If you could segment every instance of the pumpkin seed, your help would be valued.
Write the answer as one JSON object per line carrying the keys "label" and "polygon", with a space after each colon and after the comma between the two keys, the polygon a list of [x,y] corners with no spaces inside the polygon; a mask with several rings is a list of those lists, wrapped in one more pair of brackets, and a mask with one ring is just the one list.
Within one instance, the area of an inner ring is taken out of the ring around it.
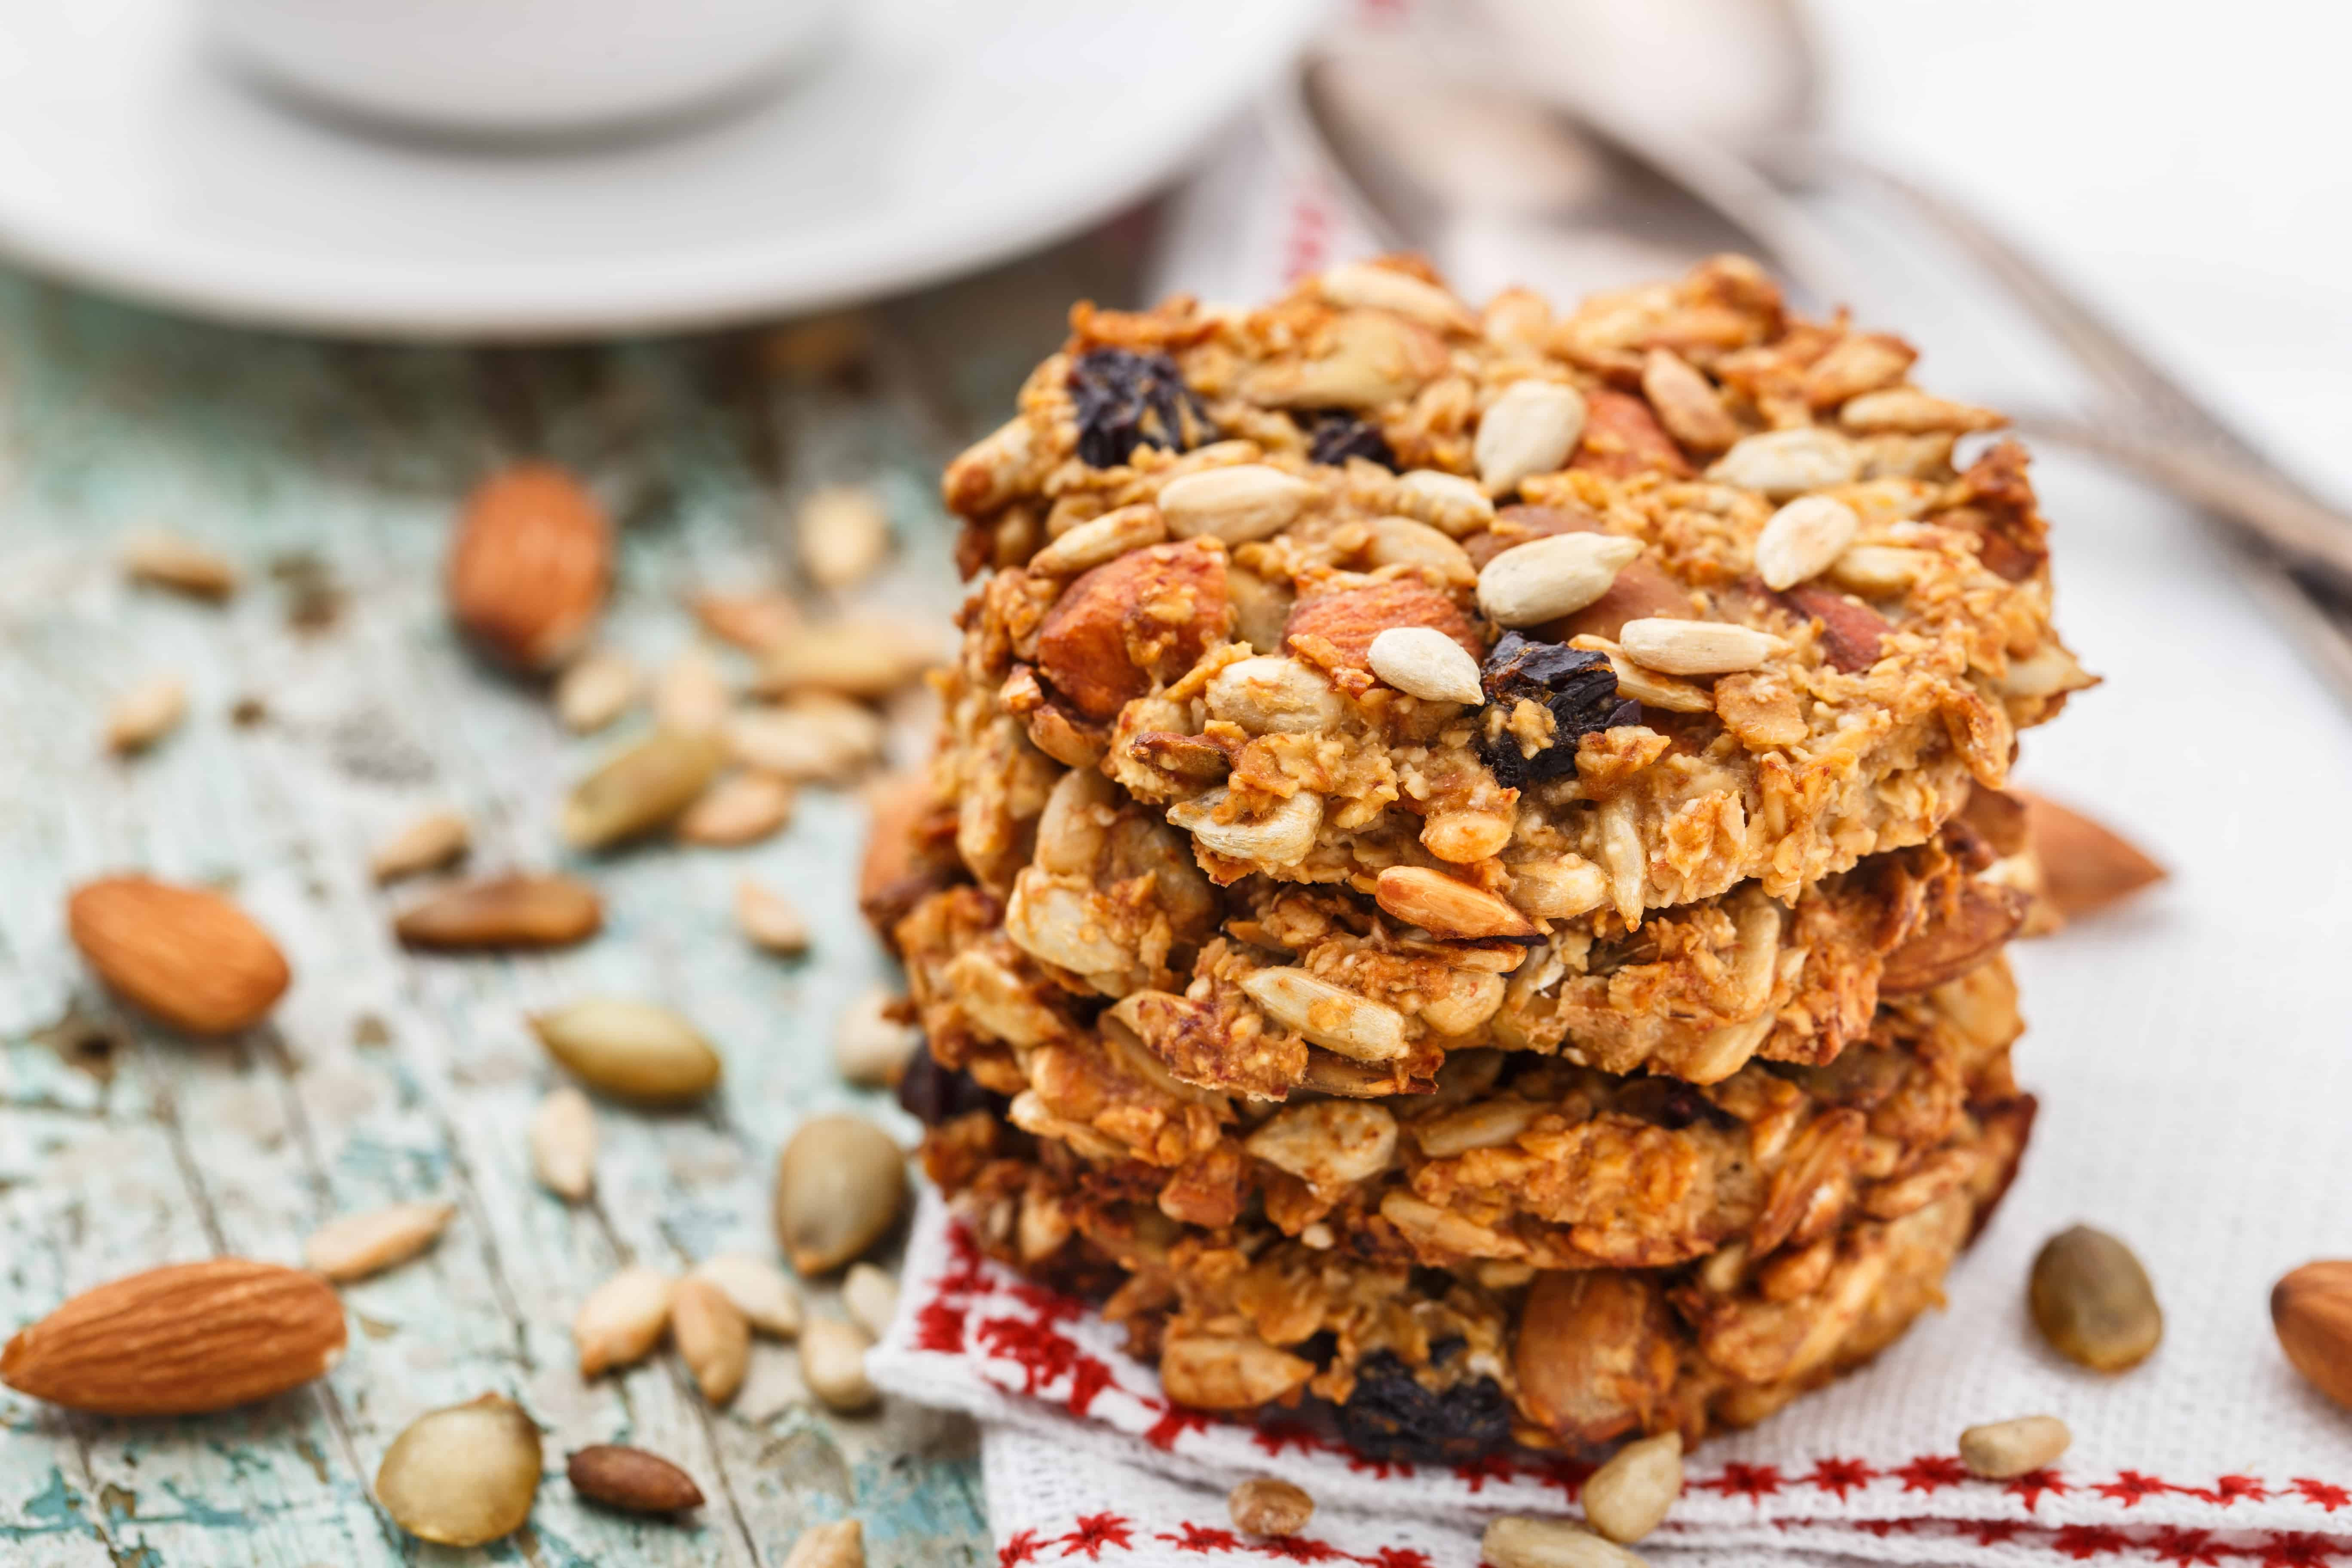
{"label": "pumpkin seed", "polygon": [[2155,1350],[2162,1335],[2162,1314],[2145,1268],[2124,1242],[2103,1232],[2080,1225],[2052,1237],[2038,1253],[2030,1274],[2029,1300],[2033,1321],[2053,1347],[2067,1358],[2095,1370],[2118,1372],[2137,1364]]}
{"label": "pumpkin seed", "polygon": [[813,1526],[797,1538],[782,1568],[865,1568],[861,1524],[853,1519]]}
{"label": "pumpkin seed", "polygon": [[465,818],[454,811],[439,810],[417,818],[383,843],[371,857],[371,871],[379,883],[389,882],[417,872],[437,868],[464,856],[469,845],[469,829]]}
{"label": "pumpkin seed", "polygon": [[1643,1568],[1643,1560],[1622,1547],[1562,1521],[1508,1516],[1493,1521],[1480,1541],[1483,1562],[1494,1568]]}
{"label": "pumpkin seed", "polygon": [[806,1324],[799,1339],[799,1360],[803,1379],[812,1393],[829,1408],[845,1415],[866,1410],[878,1402],[880,1394],[865,1373],[865,1355],[874,1342],[856,1324],[827,1319],[814,1319]]}
{"label": "pumpkin seed", "polygon": [[903,1152],[887,1134],[869,1121],[844,1113],[813,1118],[800,1127],[779,1157],[774,1194],[777,1233],[794,1268],[803,1275],[823,1274],[856,1259],[882,1238],[898,1220],[908,1192]]}
{"label": "pumpkin seed", "polygon": [[337,1220],[312,1234],[304,1244],[305,1264],[331,1281],[340,1283],[362,1279],[417,1255],[436,1240],[457,1210],[454,1203],[415,1202],[395,1205]]}
{"label": "pumpkin seed", "polygon": [[2071,1444],[2071,1432],[2064,1423],[2054,1416],[2035,1415],[1972,1426],[1961,1432],[1958,1447],[1962,1460],[1972,1474],[1985,1479],[2010,1479],[2054,1464]]}
{"label": "pumpkin seed", "polygon": [[748,1368],[751,1330],[748,1320],[720,1286],[707,1279],[688,1278],[677,1286],[670,1303],[670,1330],[677,1347],[705,1398],[715,1405],[725,1405],[740,1390]]}
{"label": "pumpkin seed", "polygon": [[394,932],[404,944],[441,949],[567,946],[594,933],[601,926],[601,902],[593,889],[579,880],[558,875],[509,874],[457,884],[434,893],[395,917]]}
{"label": "pumpkin seed", "polygon": [[899,1283],[881,1268],[867,1262],[853,1263],[843,1282],[842,1300],[855,1321],[877,1341],[884,1336],[897,1313],[899,1298]]}
{"label": "pumpkin seed", "polygon": [[576,1313],[572,1327],[581,1376],[591,1379],[609,1368],[631,1365],[650,1354],[659,1342],[667,1324],[674,1287],[672,1279],[656,1269],[640,1265],[627,1268],[593,1288]]}
{"label": "pumpkin seed", "polygon": [[1591,1528],[1612,1542],[1625,1543],[1642,1539],[1662,1523],[1683,1488],[1682,1439],[1678,1432],[1670,1432],[1628,1444],[1595,1472],[1583,1486],[1580,1500]]}
{"label": "pumpkin seed", "polygon": [[795,1290],[781,1270],[762,1259],[742,1253],[727,1253],[706,1259],[690,1271],[689,1279],[706,1280],[722,1289],[755,1331],[772,1337],[791,1340],[799,1334],[803,1321],[802,1305]]}
{"label": "pumpkin seed", "polygon": [[543,1185],[565,1199],[575,1202],[585,1198],[593,1188],[597,1136],[593,1110],[583,1092],[567,1084],[548,1093],[534,1114],[530,1131],[530,1143],[535,1176]]}
{"label": "pumpkin seed", "polygon": [[406,1427],[388,1448],[375,1478],[376,1498],[397,1524],[421,1540],[457,1546],[478,1545],[511,1533],[527,1521],[540,1479],[542,1460],[540,1430],[520,1408],[498,1394],[486,1394],[472,1402],[427,1412]]}
{"label": "pumpkin seed", "polygon": [[641,1448],[600,1443],[576,1451],[569,1459],[566,1474],[577,1494],[605,1506],[637,1512],[672,1512],[700,1506],[705,1498],[688,1472],[669,1461]]}
{"label": "pumpkin seed", "polygon": [[722,749],[713,737],[663,730],[654,732],[612,757],[574,787],[561,811],[559,827],[566,842],[578,849],[604,848],[660,827],[677,816],[703,793],[722,759]]}
{"label": "pumpkin seed", "polygon": [[595,998],[530,1016],[530,1026],[559,1062],[594,1089],[619,1099],[654,1105],[681,1105],[701,1098],[719,1080],[722,1062],[707,1040],[677,1014],[653,1005],[624,999]]}

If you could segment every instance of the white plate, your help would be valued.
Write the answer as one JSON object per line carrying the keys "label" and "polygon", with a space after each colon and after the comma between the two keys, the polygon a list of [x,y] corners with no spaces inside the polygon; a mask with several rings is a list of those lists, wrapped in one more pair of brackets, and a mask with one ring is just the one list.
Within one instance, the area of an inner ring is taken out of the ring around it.
{"label": "white plate", "polygon": [[1035,247],[1109,214],[1170,173],[1288,58],[1323,8],[1318,0],[853,0],[843,34],[795,79],[758,108],[643,142],[558,152],[458,149],[368,137],[303,117],[227,78],[198,46],[184,0],[70,0],[0,7],[0,251],[31,267],[178,309],[301,330],[407,336],[551,336],[675,328],[820,308],[911,286]]}

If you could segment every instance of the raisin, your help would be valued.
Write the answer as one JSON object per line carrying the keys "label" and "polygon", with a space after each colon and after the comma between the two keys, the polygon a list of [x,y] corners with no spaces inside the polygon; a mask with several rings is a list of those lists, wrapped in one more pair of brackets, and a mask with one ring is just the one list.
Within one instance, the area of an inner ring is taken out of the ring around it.
{"label": "raisin", "polygon": [[1176,364],[1164,353],[1141,353],[1119,348],[1097,348],[1077,357],[1067,380],[1079,426],[1078,456],[1092,468],[1108,468],[1126,464],[1138,446],[1153,446],[1182,453],[1202,444],[1214,433],[1204,408],[1183,381]]}
{"label": "raisin", "polygon": [[1619,1113],[1645,1121],[1669,1131],[1682,1131],[1702,1121],[1718,1131],[1734,1131],[1741,1125],[1738,1119],[1717,1106],[1689,1083],[1667,1078],[1650,1076],[1634,1079],[1617,1094],[1611,1108]]}
{"label": "raisin", "polygon": [[[1481,752],[1500,784],[1516,789],[1565,775],[1574,771],[1578,740],[1584,734],[1640,721],[1640,704],[1620,697],[1613,669],[1604,654],[1531,640],[1514,629],[1498,639],[1482,668],[1483,685],[1489,701],[1481,728]],[[1530,758],[1522,752],[1520,737],[1509,728],[1510,716],[1520,700],[1531,700],[1550,710],[1555,727],[1549,742]]]}
{"label": "raisin", "polygon": [[1308,458],[1317,464],[1342,466],[1351,458],[1361,458],[1394,471],[1397,466],[1394,455],[1381,430],[1351,414],[1335,411],[1318,414],[1309,435]]}
{"label": "raisin", "polygon": [[1488,1377],[1464,1378],[1439,1391],[1429,1388],[1392,1352],[1381,1351],[1360,1363],[1354,1392],[1337,1413],[1340,1432],[1351,1447],[1368,1458],[1393,1462],[1460,1464],[1507,1447],[1511,1442],[1512,1408],[1501,1388]]}
{"label": "raisin", "polygon": [[937,1126],[959,1115],[990,1107],[992,1097],[965,1072],[942,1066],[932,1057],[927,1043],[919,1042],[910,1055],[895,1093],[901,1107],[927,1126]]}

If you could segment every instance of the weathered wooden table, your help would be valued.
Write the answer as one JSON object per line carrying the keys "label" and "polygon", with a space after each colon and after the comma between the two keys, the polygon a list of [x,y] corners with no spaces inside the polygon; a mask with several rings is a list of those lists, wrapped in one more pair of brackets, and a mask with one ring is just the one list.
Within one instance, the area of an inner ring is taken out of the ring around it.
{"label": "weathered wooden table", "polygon": [[[887,967],[854,910],[856,797],[812,789],[784,835],[744,850],[654,848],[583,861],[558,845],[554,802],[619,736],[566,737],[540,693],[487,672],[450,636],[438,571],[455,500],[490,465],[530,453],[570,464],[611,500],[625,529],[608,638],[653,668],[694,634],[679,596],[693,586],[788,583],[791,500],[818,482],[868,480],[887,498],[902,546],[897,564],[856,596],[942,614],[955,596],[933,477],[942,458],[1000,415],[1076,296],[1122,297],[1134,247],[1114,233],[866,313],[872,348],[846,375],[811,374],[772,331],[551,350],[372,347],[303,342],[172,320],[0,273],[0,938],[2,1333],[103,1280],[163,1262],[226,1253],[295,1263],[301,1237],[329,1217],[407,1198],[447,1196],[459,1216],[426,1257],[344,1290],[352,1348],[330,1379],[259,1407],[204,1419],[139,1421],[80,1417],[0,1390],[0,1562],[176,1568],[525,1560],[531,1563],[778,1563],[805,1523],[855,1514],[877,1565],[978,1563],[990,1558],[969,1428],[912,1408],[845,1420],[806,1398],[790,1347],[761,1342],[747,1388],[727,1411],[709,1409],[670,1355],[586,1385],[576,1375],[568,1323],[584,1290],[627,1260],[675,1267],[733,1246],[772,1252],[768,1194],[774,1151],[803,1115],[851,1100],[912,1126],[833,1074],[832,1019]],[[65,890],[98,872],[127,867],[226,888],[281,941],[297,981],[269,1023],[227,1042],[191,1042],[124,1011],[94,985],[62,934]],[[690,1015],[726,1057],[725,1088],[703,1111],[663,1117],[603,1105],[598,1193],[572,1208],[532,1184],[523,1130],[555,1074],[522,1023],[527,1009],[593,993],[646,997]],[[386,831],[441,804],[473,820],[475,868],[562,866],[594,879],[607,900],[604,933],[569,953],[518,960],[407,954],[394,942],[366,856]],[[550,1469],[528,1529],[476,1554],[419,1544],[381,1515],[369,1486],[387,1444],[415,1414],[495,1389],[520,1400],[546,1429]],[[560,1475],[567,1452],[592,1441],[635,1442],[685,1464],[710,1500],[689,1523],[640,1522],[583,1506]],[[246,588],[223,608],[128,585],[113,559],[123,535],[159,523],[222,548],[247,570]],[[107,758],[98,731],[110,697],[162,671],[184,676],[194,702],[184,728],[144,757]],[[789,891],[817,931],[805,960],[761,956],[733,929],[730,892],[747,871]]]}

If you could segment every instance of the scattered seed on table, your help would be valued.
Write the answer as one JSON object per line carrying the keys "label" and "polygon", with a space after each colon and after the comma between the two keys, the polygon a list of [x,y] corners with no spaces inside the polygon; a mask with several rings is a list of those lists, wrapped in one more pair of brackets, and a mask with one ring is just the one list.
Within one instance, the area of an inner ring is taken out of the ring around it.
{"label": "scattered seed on table", "polygon": [[478,1545],[511,1533],[527,1521],[540,1479],[543,1457],[539,1428],[519,1406],[497,1394],[485,1394],[474,1401],[429,1412],[404,1428],[387,1451],[375,1478],[375,1496],[396,1523],[420,1540],[457,1546]]}
{"label": "scattered seed on table", "polygon": [[357,1280],[415,1257],[436,1242],[456,1212],[456,1204],[447,1202],[409,1202],[342,1217],[315,1231],[304,1243],[304,1260],[310,1268],[337,1283]]}

